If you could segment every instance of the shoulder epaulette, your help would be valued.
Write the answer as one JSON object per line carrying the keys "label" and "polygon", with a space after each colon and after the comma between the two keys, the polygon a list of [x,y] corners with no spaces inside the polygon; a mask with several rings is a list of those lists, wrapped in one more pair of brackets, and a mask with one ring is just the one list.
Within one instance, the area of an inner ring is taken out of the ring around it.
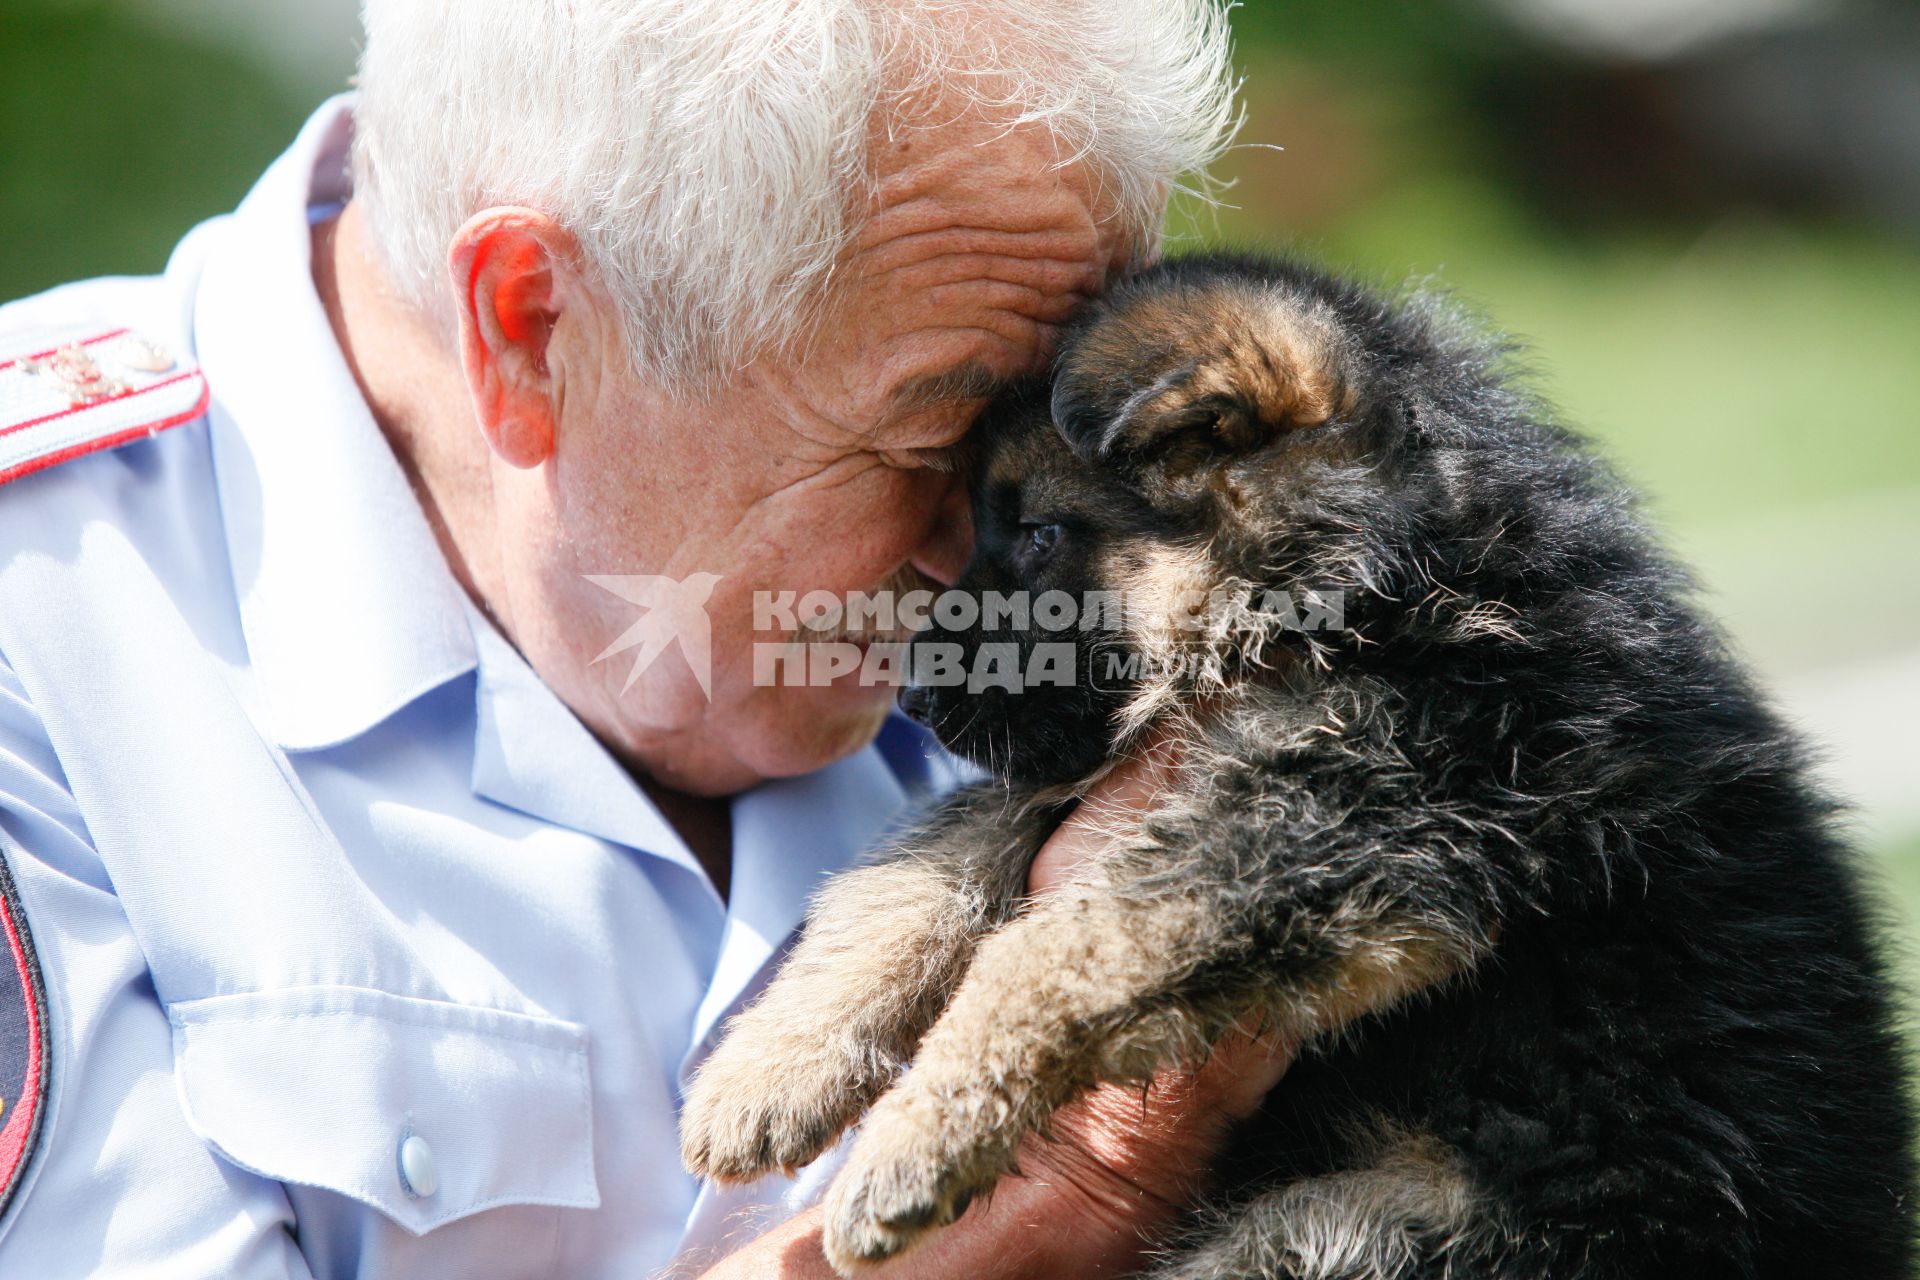
{"label": "shoulder epaulette", "polygon": [[0,484],[85,454],[123,444],[200,417],[206,410],[210,392],[195,362],[126,328],[104,327],[0,336]]}

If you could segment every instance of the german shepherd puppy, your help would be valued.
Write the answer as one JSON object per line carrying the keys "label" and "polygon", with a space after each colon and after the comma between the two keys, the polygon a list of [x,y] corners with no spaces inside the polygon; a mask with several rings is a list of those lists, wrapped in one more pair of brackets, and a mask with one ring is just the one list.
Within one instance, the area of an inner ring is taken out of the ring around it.
{"label": "german shepherd puppy", "polygon": [[[1223,1159],[1216,1188],[1159,1256],[1157,1277],[1322,1280],[1554,1277],[1891,1280],[1912,1275],[1913,1125],[1891,991],[1859,873],[1798,745],[1701,615],[1615,477],[1510,382],[1507,353],[1435,301],[1395,302],[1289,262],[1202,256],[1151,269],[1090,308],[1065,341],[1051,381],[1008,396],[982,419],[974,493],[978,545],[961,590],[1121,594],[1124,624],[1088,609],[1068,631],[976,627],[929,642],[1075,645],[1073,680],[919,689],[912,702],[950,748],[990,769],[995,781],[956,793],[895,848],[825,887],[791,961],[699,1073],[684,1113],[688,1167],[723,1180],[806,1163],[871,1107],[827,1202],[827,1251],[842,1272],[891,1256],[952,1219],[1010,1168],[1017,1140],[1096,1081],[1141,1081],[1252,1018],[1304,1041],[1301,1057]],[[1072,796],[1154,734],[1181,741],[1180,783],[1071,889],[1024,902],[1027,865]],[[1314,601],[1339,627],[1301,625]]]}

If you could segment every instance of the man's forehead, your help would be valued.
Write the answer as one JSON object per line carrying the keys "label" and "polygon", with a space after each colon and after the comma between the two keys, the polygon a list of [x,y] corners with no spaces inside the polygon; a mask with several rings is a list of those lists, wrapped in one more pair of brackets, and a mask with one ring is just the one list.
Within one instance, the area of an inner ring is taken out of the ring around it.
{"label": "man's forehead", "polygon": [[876,142],[874,200],[842,270],[843,290],[836,311],[841,384],[854,395],[874,441],[888,448],[937,447],[952,443],[972,412],[1018,381],[1045,370],[1062,324],[1129,259],[1125,229],[1108,207],[1102,184],[1079,163],[1061,164],[1057,145],[1044,126],[994,127],[979,121],[957,121],[946,127],[914,129]]}
{"label": "man's forehead", "polygon": [[[1047,234],[1053,254],[1106,263],[1125,254],[1128,241],[1141,238],[1141,230],[1119,215],[1112,191],[1083,153],[1068,147],[1040,121],[997,122],[975,110],[961,110],[874,132],[870,146],[871,189],[863,225],[852,246],[857,253],[907,235],[925,234],[943,222],[1006,233]],[[1060,233],[1075,233],[1072,241],[1062,241]]]}

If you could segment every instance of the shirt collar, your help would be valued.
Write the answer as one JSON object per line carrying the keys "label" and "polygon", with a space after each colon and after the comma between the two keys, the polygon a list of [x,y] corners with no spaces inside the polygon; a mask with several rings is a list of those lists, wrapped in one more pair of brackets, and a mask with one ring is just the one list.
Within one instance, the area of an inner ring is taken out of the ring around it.
{"label": "shirt collar", "polygon": [[477,656],[475,743],[470,786],[475,794],[493,802],[631,848],[650,852],[690,872],[711,895],[711,888],[696,858],[631,776],[544,683],[485,616],[470,604],[466,605]]}
{"label": "shirt collar", "polygon": [[[717,1014],[797,925],[806,902],[821,880],[873,846],[921,788],[878,743],[803,776],[770,780],[734,797],[730,805],[733,865],[726,911],[728,937],[709,1000]],[[696,858],[629,774],[543,682],[483,615],[468,605],[478,656],[476,735],[471,784],[476,796],[663,858],[694,875],[711,896],[711,887]]]}
{"label": "shirt collar", "polygon": [[209,414],[216,477],[240,617],[266,729],[286,750],[314,750],[353,738],[430,689],[474,668],[476,657],[462,596],[412,490],[343,358],[311,279],[309,208],[346,197],[352,99],[342,95],[323,105],[240,205],[205,263],[194,305],[194,343],[214,396]]}

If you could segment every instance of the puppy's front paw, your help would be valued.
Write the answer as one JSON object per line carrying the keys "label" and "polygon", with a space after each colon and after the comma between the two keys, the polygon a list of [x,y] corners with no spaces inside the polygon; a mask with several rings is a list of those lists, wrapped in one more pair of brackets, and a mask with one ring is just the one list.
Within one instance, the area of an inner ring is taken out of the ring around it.
{"label": "puppy's front paw", "polygon": [[953,1117],[940,1115],[937,1108],[896,1093],[884,1098],[865,1123],[844,1168],[830,1188],[825,1203],[824,1251],[830,1263],[843,1277],[904,1252],[935,1231],[959,1219],[976,1193],[989,1187],[1002,1170],[993,1162],[967,1154],[971,1147],[953,1131]]}
{"label": "puppy's front paw", "polygon": [[801,1047],[737,1032],[723,1043],[696,1075],[681,1114],[682,1159],[688,1171],[718,1182],[748,1182],[774,1169],[790,1171],[811,1162],[848,1126],[866,1104],[869,1093],[846,1062],[818,1043]]}

